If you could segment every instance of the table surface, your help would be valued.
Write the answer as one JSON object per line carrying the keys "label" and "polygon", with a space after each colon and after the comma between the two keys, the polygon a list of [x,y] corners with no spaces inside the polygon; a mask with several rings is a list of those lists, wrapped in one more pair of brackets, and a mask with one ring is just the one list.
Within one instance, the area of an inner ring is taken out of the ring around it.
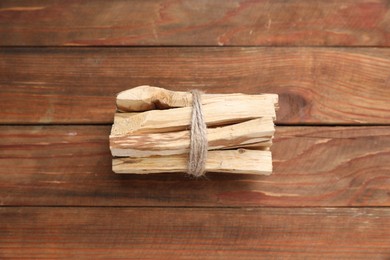
{"label": "table surface", "polygon": [[[2,0],[0,6],[0,259],[107,258],[182,259],[390,259],[390,3],[386,0],[331,0],[247,1],[241,0],[115,1],[52,1]],[[146,84],[177,90],[201,89],[208,93],[278,93],[280,98],[275,139],[272,149],[274,171],[271,176],[262,176],[209,173],[204,178],[194,179],[183,174],[117,175],[112,172],[108,138],[115,109],[115,94],[125,89]]]}

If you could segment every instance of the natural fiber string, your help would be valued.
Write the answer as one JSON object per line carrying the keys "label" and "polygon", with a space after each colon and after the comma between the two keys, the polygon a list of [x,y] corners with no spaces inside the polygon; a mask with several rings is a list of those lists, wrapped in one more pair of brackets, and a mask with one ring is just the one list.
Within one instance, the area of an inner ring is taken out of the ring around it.
{"label": "natural fiber string", "polygon": [[187,173],[196,177],[204,176],[205,172],[205,167],[207,156],[208,147],[207,132],[207,126],[204,120],[203,110],[202,112],[201,92],[197,90],[191,90],[192,98],[192,106],[190,140],[190,147],[188,165],[188,169]]}

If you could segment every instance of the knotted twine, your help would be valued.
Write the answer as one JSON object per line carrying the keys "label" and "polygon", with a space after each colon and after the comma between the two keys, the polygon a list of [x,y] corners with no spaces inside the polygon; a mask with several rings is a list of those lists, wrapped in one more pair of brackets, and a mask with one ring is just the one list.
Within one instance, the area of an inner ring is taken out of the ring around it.
{"label": "knotted twine", "polygon": [[201,92],[197,90],[191,90],[192,98],[192,107],[190,127],[190,145],[187,174],[197,177],[203,176],[205,173],[205,168],[207,156],[208,147],[207,132],[207,126],[204,120],[204,115],[202,109]]}

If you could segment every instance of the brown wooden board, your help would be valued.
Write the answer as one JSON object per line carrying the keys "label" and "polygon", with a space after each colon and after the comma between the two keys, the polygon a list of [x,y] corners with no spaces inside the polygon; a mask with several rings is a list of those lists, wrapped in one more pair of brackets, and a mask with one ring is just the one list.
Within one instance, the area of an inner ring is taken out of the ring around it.
{"label": "brown wooden board", "polygon": [[56,259],[65,259],[85,258],[92,259],[108,258],[165,259],[322,259],[388,259],[390,255],[390,209],[386,208],[223,208],[218,209],[196,208],[127,208],[21,207],[0,207],[0,258]]}
{"label": "brown wooden board", "polygon": [[[248,0],[154,0],[142,1],[68,0],[0,0],[0,259],[130,259],[390,259],[390,32],[390,5],[388,0],[276,0],[270,1]],[[198,179],[183,174],[119,175],[112,172],[108,137],[114,116],[116,93],[140,85],[152,85],[174,90],[186,91],[195,88],[211,93],[278,93],[279,97],[276,134],[272,148],[274,172],[271,176],[212,173]]]}
{"label": "brown wooden board", "polygon": [[208,48],[181,48],[0,48],[0,123],[111,123],[114,115],[116,93],[129,88],[146,84],[159,86],[174,90],[186,90],[197,88],[213,93],[225,93],[240,92],[253,94],[264,93],[278,93],[280,97],[280,108],[277,115],[277,123],[286,124],[390,124],[390,49],[376,48],[232,48]]}
{"label": "brown wooden board", "polygon": [[234,45],[254,45],[273,46],[277,45],[312,46],[390,46],[390,8],[387,0],[322,0],[318,1],[306,0],[247,1],[243,0],[220,1],[216,0],[165,1],[161,0],[145,1],[108,1],[102,0],[98,1],[24,0],[20,1],[2,0],[0,4],[0,46],[43,46],[84,45],[91,46],[114,45],[205,45],[213,46]]}
{"label": "brown wooden board", "polygon": [[128,175],[116,175],[111,170],[111,157],[108,141],[110,126],[1,126],[0,134],[0,204],[7,206],[39,205],[76,206],[227,206],[276,206],[280,207],[305,206],[390,206],[390,127],[277,127],[276,134],[272,148],[274,172],[271,176],[240,175],[216,173],[208,173],[205,178],[195,179],[182,174]]}

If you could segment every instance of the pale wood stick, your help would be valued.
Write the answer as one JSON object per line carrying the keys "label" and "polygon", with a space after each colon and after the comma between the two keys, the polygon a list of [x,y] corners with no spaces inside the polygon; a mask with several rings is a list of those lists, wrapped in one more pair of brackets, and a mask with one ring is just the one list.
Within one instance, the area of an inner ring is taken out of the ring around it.
{"label": "pale wood stick", "polygon": [[[239,149],[237,150],[218,150],[209,152],[206,163],[206,171],[211,172],[224,172],[242,174],[251,174],[268,175],[272,173],[272,159],[270,151],[263,151]],[[186,172],[187,166],[187,155],[183,154],[179,155],[175,155],[156,157],[134,158],[113,158],[113,171],[117,173],[149,174],[152,173],[175,173]]]}
{"label": "pale wood stick", "polygon": [[[190,144],[190,135],[189,131],[179,131],[181,132],[141,134],[110,135],[110,148],[113,156],[148,157],[147,156],[181,154],[188,153]],[[225,149],[250,146],[261,147],[266,147],[271,145],[270,139],[273,135],[275,130],[272,118],[268,117],[255,119],[241,123],[220,127],[207,129],[208,150]],[[122,132],[127,132],[124,128]]]}
{"label": "pale wood stick", "polygon": [[[225,149],[235,149],[244,148],[250,150],[258,150],[269,151],[271,146],[272,146],[272,137],[269,137],[268,140],[254,143],[248,144],[244,144],[237,146],[235,146],[227,148]],[[224,150],[223,148],[220,150]]]}
{"label": "pale wood stick", "polygon": [[[123,112],[144,111],[158,109],[162,109],[184,107],[190,107],[192,104],[192,96],[190,92],[172,91],[161,88],[149,86],[141,86],[120,92],[117,96],[116,102],[118,110]],[[275,107],[278,108],[278,95],[274,94],[268,94],[252,95],[237,93],[230,94],[202,94],[202,104],[204,105],[214,103],[234,101],[261,100],[271,100]]]}
{"label": "pale wood stick", "polygon": [[[135,114],[133,113],[116,113],[113,127],[111,133],[113,135],[117,135],[143,133],[157,133],[170,132],[188,129],[190,123],[191,107],[183,107],[164,110],[153,110]],[[235,123],[257,118],[268,117],[275,119],[275,110],[273,104],[270,100],[250,100],[244,101],[238,101],[220,102],[203,105],[204,118],[208,127]]]}

